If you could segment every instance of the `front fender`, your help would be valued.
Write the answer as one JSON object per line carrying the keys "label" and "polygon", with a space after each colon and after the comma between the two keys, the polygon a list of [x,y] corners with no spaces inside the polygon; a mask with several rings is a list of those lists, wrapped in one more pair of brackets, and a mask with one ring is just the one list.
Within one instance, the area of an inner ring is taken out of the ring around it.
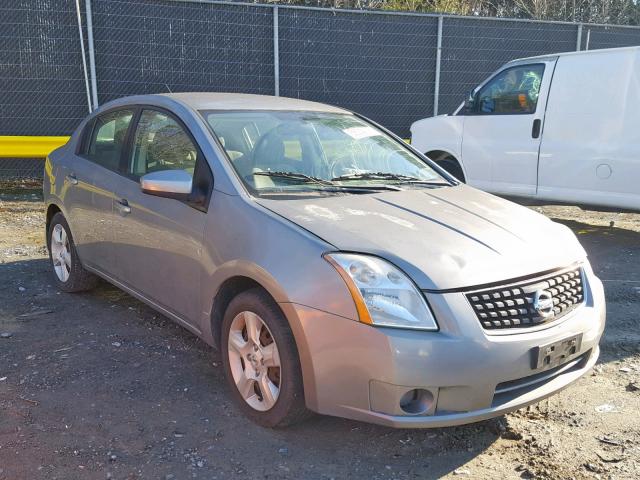
{"label": "front fender", "polygon": [[414,122],[411,126],[411,142],[413,147],[425,154],[429,152],[439,150],[447,153],[457,159],[462,165],[461,156],[464,122],[464,116],[454,116],[443,115],[434,117],[427,118]]}
{"label": "front fender", "polygon": [[353,299],[338,272],[322,257],[323,253],[336,249],[321,239],[288,220],[247,198],[227,195],[214,191],[204,235],[205,241],[203,256],[203,276],[201,280],[202,318],[200,323],[204,338],[212,343],[211,318],[214,300],[224,282],[234,277],[245,277],[255,282],[265,289],[278,304],[299,304],[334,314],[350,320],[358,319]]}

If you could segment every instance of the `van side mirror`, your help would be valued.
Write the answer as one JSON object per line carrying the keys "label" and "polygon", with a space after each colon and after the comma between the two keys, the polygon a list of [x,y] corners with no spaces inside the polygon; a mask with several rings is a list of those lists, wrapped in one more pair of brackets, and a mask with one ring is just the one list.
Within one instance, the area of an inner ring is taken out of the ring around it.
{"label": "van side mirror", "polygon": [[187,200],[192,190],[192,176],[184,170],[163,170],[146,174],[140,178],[140,182],[141,190],[146,194],[182,200]]}
{"label": "van side mirror", "polygon": [[464,104],[463,109],[465,113],[471,112],[474,110],[475,104],[475,98],[474,91],[472,90],[468,92],[467,97],[464,102]]}

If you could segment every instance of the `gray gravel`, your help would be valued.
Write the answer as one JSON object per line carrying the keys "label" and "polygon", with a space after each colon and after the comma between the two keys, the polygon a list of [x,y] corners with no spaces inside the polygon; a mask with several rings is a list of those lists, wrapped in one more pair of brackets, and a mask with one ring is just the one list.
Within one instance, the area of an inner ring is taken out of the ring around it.
{"label": "gray gravel", "polygon": [[574,229],[588,252],[597,273],[605,282],[609,313],[601,360],[592,373],[542,404],[496,419],[463,427],[428,430],[394,430],[336,418],[317,416],[302,425],[283,430],[266,430],[249,423],[232,404],[217,355],[189,333],[116,288],[103,284],[90,293],[71,295],[58,292],[52,285],[44,244],[42,206],[36,185],[0,185],[0,479],[228,479],[335,479],[492,478],[640,478],[640,215],[585,212],[573,207],[534,207]]}

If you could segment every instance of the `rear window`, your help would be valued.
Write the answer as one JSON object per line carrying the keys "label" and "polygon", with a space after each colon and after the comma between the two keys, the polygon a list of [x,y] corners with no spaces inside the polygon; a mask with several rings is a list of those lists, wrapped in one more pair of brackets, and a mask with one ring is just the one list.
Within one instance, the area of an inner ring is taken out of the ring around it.
{"label": "rear window", "polygon": [[115,171],[119,170],[120,161],[128,129],[134,114],[133,110],[119,110],[106,113],[96,118],[86,155],[92,161],[108,169]]}

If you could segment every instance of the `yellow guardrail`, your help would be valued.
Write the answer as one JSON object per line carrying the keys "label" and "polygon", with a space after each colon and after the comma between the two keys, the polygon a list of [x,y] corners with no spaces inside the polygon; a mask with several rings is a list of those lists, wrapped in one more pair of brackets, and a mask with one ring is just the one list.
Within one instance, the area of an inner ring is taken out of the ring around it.
{"label": "yellow guardrail", "polygon": [[0,136],[0,158],[44,158],[53,150],[63,145],[69,140],[69,136]]}

